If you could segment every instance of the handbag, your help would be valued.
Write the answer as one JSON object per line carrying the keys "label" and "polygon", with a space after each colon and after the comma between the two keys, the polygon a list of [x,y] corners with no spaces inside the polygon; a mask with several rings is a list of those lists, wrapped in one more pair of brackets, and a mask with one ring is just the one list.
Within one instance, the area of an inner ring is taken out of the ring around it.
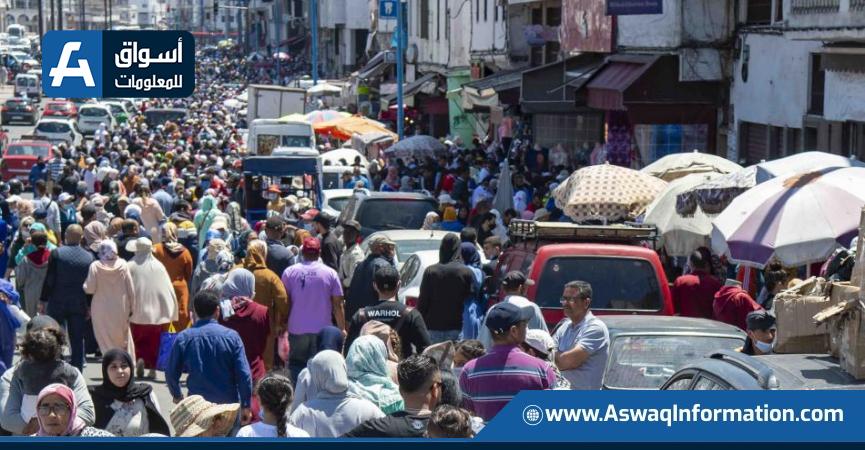
{"label": "handbag", "polygon": [[156,366],[157,370],[165,372],[167,369],[173,345],[176,339],[177,333],[172,323],[169,327],[168,331],[162,332],[160,336],[160,340],[159,349]]}

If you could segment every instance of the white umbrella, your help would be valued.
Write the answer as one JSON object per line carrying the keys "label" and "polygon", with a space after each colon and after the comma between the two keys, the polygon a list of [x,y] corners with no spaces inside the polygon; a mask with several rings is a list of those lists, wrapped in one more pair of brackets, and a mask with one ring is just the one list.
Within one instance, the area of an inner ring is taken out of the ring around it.
{"label": "white umbrella", "polygon": [[309,88],[306,92],[310,95],[338,95],[342,93],[342,88],[331,84],[325,83],[321,83]]}
{"label": "white umbrella", "polygon": [[498,179],[497,191],[493,200],[493,207],[502,214],[508,209],[513,208],[513,197],[514,193],[512,183],[509,165],[507,160],[501,164],[501,170]]}
{"label": "white umbrella", "polygon": [[731,262],[762,268],[775,257],[787,268],[825,261],[838,247],[847,247],[858,232],[861,210],[865,203],[865,168],[825,168],[820,170],[779,177],[758,185],[737,197],[713,222],[712,246],[715,253],[728,255]]}
{"label": "white umbrella", "polygon": [[[708,216],[694,204],[683,204],[680,195],[691,190],[696,186],[718,176],[717,172],[704,174],[692,174],[672,181],[667,186],[647,208],[644,223],[656,225],[659,234],[658,247],[664,247],[668,255],[676,257],[684,257],[689,255],[700,246],[709,246],[712,229],[712,218]],[[697,201],[691,196],[690,202]]]}
{"label": "white umbrella", "polygon": [[779,176],[807,171],[812,171],[832,167],[865,167],[865,163],[858,160],[838,155],[817,151],[809,151],[770,161],[765,161],[757,164],[757,169],[756,180],[758,184]]}
{"label": "white umbrella", "polygon": [[713,154],[703,153],[694,150],[693,152],[677,153],[668,155],[663,157],[643,168],[641,172],[649,174],[667,181],[671,181],[688,175],[694,173],[719,173],[723,174],[732,173],[740,170],[743,168],[734,162],[722,157]]}

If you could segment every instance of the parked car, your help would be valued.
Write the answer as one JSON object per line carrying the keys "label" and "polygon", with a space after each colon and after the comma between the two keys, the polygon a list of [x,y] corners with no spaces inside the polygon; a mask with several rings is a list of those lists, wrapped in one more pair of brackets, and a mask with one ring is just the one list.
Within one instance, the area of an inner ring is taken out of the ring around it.
{"label": "parked car", "polygon": [[125,106],[122,102],[114,101],[104,101],[100,103],[110,109],[112,115],[117,123],[120,124],[127,122],[129,120],[130,114]]}
{"label": "parked car", "polygon": [[29,101],[22,98],[8,98],[0,109],[0,125],[16,122],[25,122],[32,125],[36,123],[38,114],[37,109]]}
{"label": "parked car", "polygon": [[439,262],[439,254],[438,250],[417,251],[408,257],[405,261],[400,270],[400,276],[401,286],[398,295],[398,300],[407,305],[413,307],[417,305],[419,294],[420,286],[425,270],[430,266]]}
{"label": "parked car", "polygon": [[377,231],[392,230],[419,230],[423,224],[426,214],[437,209],[438,205],[437,201],[431,196],[417,193],[395,193],[356,191],[343,210],[338,221],[341,225],[349,220],[356,220],[362,225],[361,233],[364,238]]}
{"label": "parked car", "polygon": [[738,327],[708,319],[681,317],[665,317],[638,315],[607,315],[598,317],[607,325],[610,337],[610,346],[609,355],[602,388],[615,390],[638,389],[657,389],[679,369],[686,364],[719,350],[735,350],[743,347],[747,335]]}
{"label": "parked car", "polygon": [[334,217],[338,217],[345,206],[351,198],[354,192],[352,189],[326,189],[322,191],[323,197],[323,205],[322,210]]}
{"label": "parked car", "polygon": [[857,380],[841,368],[837,360],[828,355],[814,354],[773,354],[756,357],[733,351],[726,350],[717,352],[688,364],[681,368],[662,385],[661,390],[798,390],[861,389],[865,388],[865,380]]}
{"label": "parked car", "polygon": [[105,124],[108,130],[112,130],[117,123],[108,107],[98,104],[84,104],[79,109],[77,121],[78,127],[83,134],[92,134],[97,130],[101,124]]}
{"label": "parked car", "polygon": [[[342,180],[343,173],[347,171],[352,172],[354,167],[350,166],[336,165],[323,165],[322,167],[323,185],[325,189],[339,189],[344,188],[344,184]],[[371,180],[367,167],[361,167],[360,171],[362,175]]]}
{"label": "parked car", "polygon": [[504,251],[497,261],[496,278],[512,270],[520,270],[536,283],[528,289],[526,297],[539,305],[549,326],[555,326],[564,316],[560,302],[564,286],[568,281],[581,280],[590,283],[593,288],[592,311],[598,315],[617,314],[674,315],[672,298],[665,273],[657,253],[643,244],[658,235],[654,227],[638,225],[587,226],[556,222],[552,223],[520,220],[513,220],[508,230],[513,245]]}
{"label": "parked car", "polygon": [[43,113],[43,117],[61,116],[63,117],[76,118],[78,113],[78,107],[71,101],[51,101],[46,104]]}
{"label": "parked car", "polygon": [[42,156],[44,160],[48,161],[54,157],[53,153],[51,149],[51,145],[48,141],[26,140],[14,141],[5,147],[0,165],[0,175],[4,182],[17,178],[28,185],[28,177],[32,167],[36,164],[38,156]]}
{"label": "parked car", "polygon": [[74,120],[66,118],[41,118],[34,129],[34,135],[42,137],[51,142],[65,142],[73,146],[83,143],[84,139],[83,135],[80,131]]}

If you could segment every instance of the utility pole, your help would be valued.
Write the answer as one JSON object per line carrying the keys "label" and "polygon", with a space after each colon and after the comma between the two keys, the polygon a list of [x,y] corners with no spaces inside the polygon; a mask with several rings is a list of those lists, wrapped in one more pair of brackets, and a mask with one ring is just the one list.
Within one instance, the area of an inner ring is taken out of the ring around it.
{"label": "utility pole", "polygon": [[313,80],[313,86],[317,86],[319,79],[319,63],[318,58],[319,42],[319,38],[318,34],[319,30],[318,12],[318,0],[311,0],[311,45],[311,62],[312,64],[311,73]]}
{"label": "utility pole", "polygon": [[403,37],[404,31],[404,19],[403,0],[398,0],[397,9],[397,25],[396,29],[397,35],[397,53],[396,57],[397,75],[397,128],[398,136],[401,141],[404,137],[404,108],[403,87],[405,75],[404,59],[405,43]]}
{"label": "utility pole", "polygon": [[275,29],[276,45],[274,46],[276,54],[276,85],[282,85],[280,74],[281,70],[281,59],[279,54],[281,47],[281,31],[283,15],[282,14],[282,4],[284,0],[276,0],[276,6],[274,25],[275,23]]}
{"label": "utility pole", "polygon": [[64,18],[63,1],[61,0],[57,0],[58,22],[58,29],[63,31],[64,27]]}
{"label": "utility pole", "polygon": [[54,0],[49,0],[50,6],[50,20],[49,31],[57,29],[55,27],[55,7]]}
{"label": "utility pole", "polygon": [[43,4],[42,0],[37,0],[38,16],[39,23],[38,24],[38,29],[40,41],[40,49],[41,47],[42,39],[45,33],[44,28]]}

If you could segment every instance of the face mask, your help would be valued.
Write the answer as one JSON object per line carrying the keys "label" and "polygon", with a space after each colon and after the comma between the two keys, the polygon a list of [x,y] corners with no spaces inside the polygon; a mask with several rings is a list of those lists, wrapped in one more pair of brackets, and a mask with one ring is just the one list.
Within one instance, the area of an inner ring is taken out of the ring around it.
{"label": "face mask", "polygon": [[312,224],[310,223],[304,223],[303,226],[304,230],[311,232],[314,232],[314,228]]}
{"label": "face mask", "polygon": [[763,353],[772,353],[773,349],[774,342],[768,343],[763,342],[758,340],[754,340],[753,343],[756,349]]}

